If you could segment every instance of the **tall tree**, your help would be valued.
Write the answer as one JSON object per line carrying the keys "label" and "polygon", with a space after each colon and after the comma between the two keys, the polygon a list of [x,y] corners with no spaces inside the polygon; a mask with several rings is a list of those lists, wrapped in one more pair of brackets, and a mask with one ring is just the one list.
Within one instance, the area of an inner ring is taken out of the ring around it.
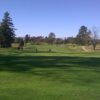
{"label": "tall tree", "polygon": [[49,44],[54,44],[56,40],[56,38],[55,40],[56,36],[55,33],[51,32],[50,34],[49,32],[48,41]]}
{"label": "tall tree", "polygon": [[3,47],[3,43],[5,39],[3,34],[2,31],[2,27],[0,25],[0,47]]}
{"label": "tall tree", "polygon": [[76,37],[76,40],[77,44],[84,45],[88,44],[88,43],[90,39],[90,33],[87,28],[86,26],[81,26],[79,30],[79,32]]}
{"label": "tall tree", "polygon": [[26,44],[27,43],[30,41],[30,35],[26,34],[24,39]]}
{"label": "tall tree", "polygon": [[0,44],[1,42],[1,47],[5,47],[6,48],[11,47],[11,43],[14,41],[15,35],[15,30],[13,25],[12,20],[10,17],[8,12],[5,12],[4,14],[4,18],[2,20],[0,28],[0,37],[1,39]]}

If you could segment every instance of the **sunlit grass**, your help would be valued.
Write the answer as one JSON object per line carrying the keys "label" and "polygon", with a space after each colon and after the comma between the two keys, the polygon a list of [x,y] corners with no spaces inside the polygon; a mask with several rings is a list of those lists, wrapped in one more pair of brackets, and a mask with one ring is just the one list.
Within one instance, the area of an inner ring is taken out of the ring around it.
{"label": "sunlit grass", "polygon": [[[41,46],[36,46],[38,45],[33,46],[27,45],[24,49],[23,51],[18,51],[18,50],[14,48],[6,49],[0,49],[0,100],[99,100],[100,96],[100,52],[85,52],[81,50],[80,46],[75,47],[75,48],[63,46],[47,46],[49,45]],[[34,50],[34,47],[35,48],[39,49],[38,50],[37,54]],[[48,52],[48,48],[52,48],[52,52]]]}

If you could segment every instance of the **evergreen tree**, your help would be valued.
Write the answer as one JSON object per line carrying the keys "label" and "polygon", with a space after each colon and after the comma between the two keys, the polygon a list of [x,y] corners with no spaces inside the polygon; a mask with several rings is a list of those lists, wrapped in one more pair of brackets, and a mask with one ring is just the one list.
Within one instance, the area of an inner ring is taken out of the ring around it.
{"label": "evergreen tree", "polygon": [[1,40],[0,41],[1,47],[5,47],[6,48],[11,47],[11,43],[14,41],[15,35],[15,31],[12,21],[13,20],[9,17],[9,13],[7,12],[4,13],[4,18],[2,20],[0,28],[0,38]]}
{"label": "evergreen tree", "polygon": [[4,35],[2,33],[2,29],[0,25],[0,47],[3,47],[4,37]]}

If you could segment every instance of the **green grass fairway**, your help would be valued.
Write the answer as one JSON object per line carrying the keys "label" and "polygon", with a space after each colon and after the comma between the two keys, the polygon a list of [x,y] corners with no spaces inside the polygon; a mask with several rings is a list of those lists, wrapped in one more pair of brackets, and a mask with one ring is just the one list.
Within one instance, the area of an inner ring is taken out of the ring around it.
{"label": "green grass fairway", "polygon": [[[25,51],[19,51],[13,48],[9,49],[0,49],[0,100],[99,100],[100,98],[100,52],[86,52],[82,51],[80,47],[73,47],[49,46],[35,46],[38,50],[37,54],[36,52],[35,54],[34,47],[28,46],[26,46],[24,50]],[[52,52],[48,52],[48,48],[52,48]]]}

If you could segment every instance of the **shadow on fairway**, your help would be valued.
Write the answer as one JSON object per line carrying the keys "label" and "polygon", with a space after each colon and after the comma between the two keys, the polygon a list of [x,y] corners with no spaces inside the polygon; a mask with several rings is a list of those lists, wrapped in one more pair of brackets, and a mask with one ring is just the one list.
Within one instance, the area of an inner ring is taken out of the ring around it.
{"label": "shadow on fairway", "polygon": [[30,72],[32,70],[34,70],[34,68],[54,68],[69,69],[72,67],[82,67],[89,68],[96,67],[100,67],[100,58],[96,58],[84,57],[77,57],[61,56],[32,56],[34,57],[30,56],[8,56],[0,55],[0,71],[10,71],[23,72],[27,72],[25,71]]}

